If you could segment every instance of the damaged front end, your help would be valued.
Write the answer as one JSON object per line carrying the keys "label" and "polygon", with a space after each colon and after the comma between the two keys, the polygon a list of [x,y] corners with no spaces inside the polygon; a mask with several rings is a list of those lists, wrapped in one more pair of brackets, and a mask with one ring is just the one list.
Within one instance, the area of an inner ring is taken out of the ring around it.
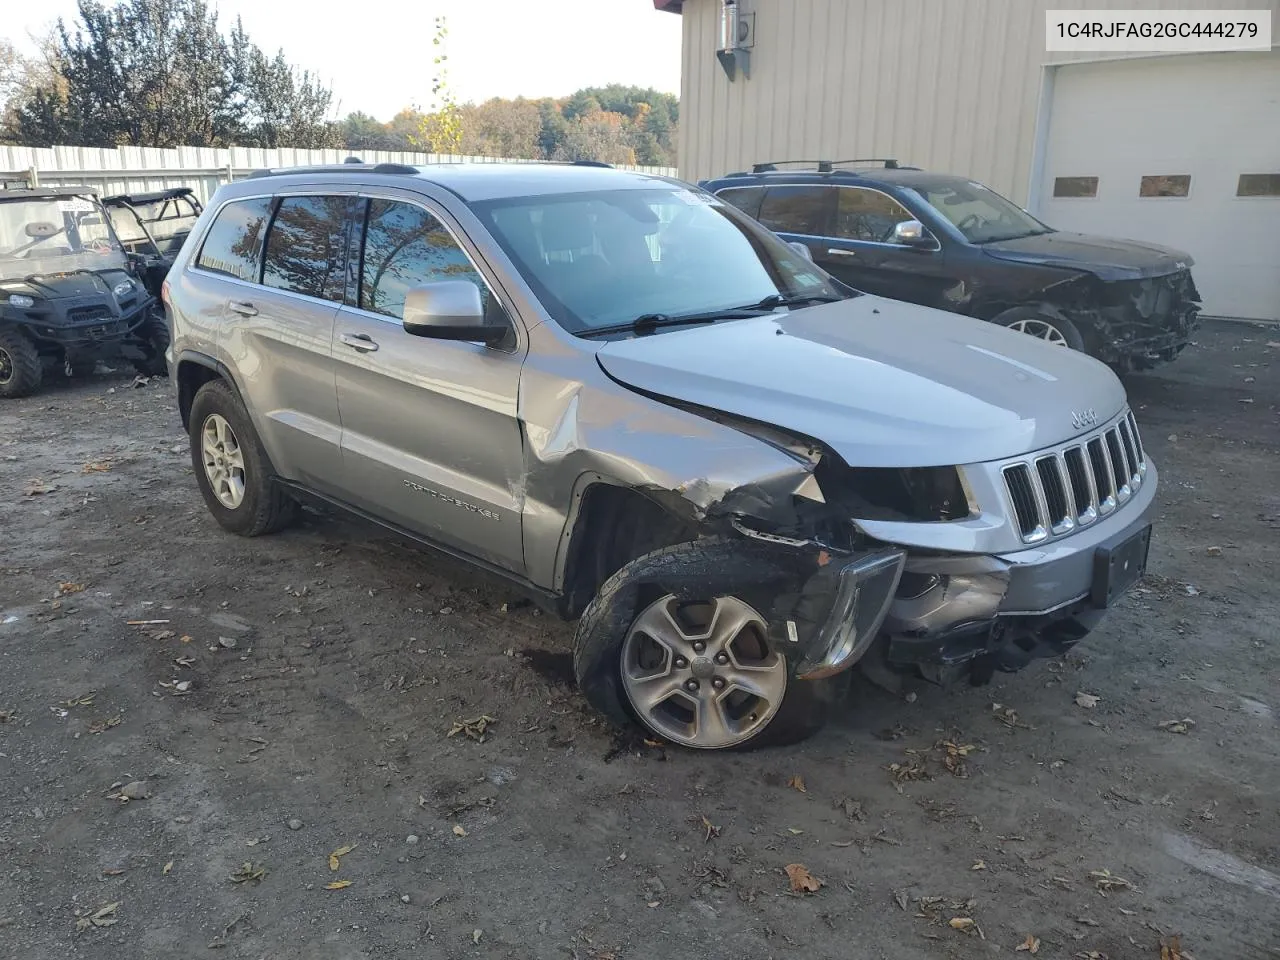
{"label": "damaged front end", "polygon": [[1087,339],[1092,341],[1092,353],[1104,362],[1121,369],[1145,369],[1173,360],[1186,346],[1199,325],[1200,297],[1188,268],[1160,276],[1125,279],[1100,280],[1092,277],[1061,286],[1063,294],[1070,291],[1074,299],[1060,305],[1068,317],[1082,327]]}

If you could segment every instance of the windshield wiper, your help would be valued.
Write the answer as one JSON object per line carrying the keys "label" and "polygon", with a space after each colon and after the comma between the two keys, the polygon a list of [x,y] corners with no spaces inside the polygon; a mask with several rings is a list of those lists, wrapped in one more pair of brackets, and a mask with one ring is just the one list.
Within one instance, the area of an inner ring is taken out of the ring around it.
{"label": "windshield wiper", "polygon": [[789,307],[803,306],[837,302],[845,298],[834,295],[825,294],[821,295],[807,295],[789,296],[781,294],[771,294],[758,302],[755,306],[760,309],[771,309],[784,306]]}
{"label": "windshield wiper", "polygon": [[648,333],[659,328],[686,325],[713,323],[718,320],[743,319],[759,316],[762,308],[752,306],[678,315],[671,315],[659,313],[644,314],[629,322],[593,328],[579,332],[578,336],[588,338],[609,334],[630,332],[640,334]]}

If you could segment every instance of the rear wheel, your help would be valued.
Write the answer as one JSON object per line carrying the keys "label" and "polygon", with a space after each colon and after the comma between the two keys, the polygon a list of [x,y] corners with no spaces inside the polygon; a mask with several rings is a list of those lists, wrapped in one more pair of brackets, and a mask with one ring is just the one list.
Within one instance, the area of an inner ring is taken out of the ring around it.
{"label": "rear wheel", "polygon": [[587,700],[616,724],[638,723],[651,734],[686,747],[709,750],[742,749],[799,742],[819,730],[847,685],[848,674],[817,681],[795,680],[789,663],[770,635],[768,616],[776,597],[793,583],[791,574],[770,550],[738,540],[704,540],[670,546],[633,560],[608,580],[584,613],[575,636],[574,671]]}
{"label": "rear wheel", "polygon": [[15,398],[25,396],[35,391],[42,384],[43,366],[35,345],[16,329],[2,329],[0,333],[0,397]]}
{"label": "rear wheel", "polygon": [[1033,306],[1013,308],[992,319],[994,323],[1037,338],[1051,345],[1068,347],[1080,351],[1086,351],[1083,337],[1076,326],[1069,320],[1064,317],[1041,310]]}
{"label": "rear wheel", "polygon": [[141,348],[145,355],[144,359],[134,361],[134,365],[138,372],[145,376],[168,376],[168,371],[165,353],[170,343],[169,327],[162,311],[152,310],[137,331],[137,335],[141,341]]}

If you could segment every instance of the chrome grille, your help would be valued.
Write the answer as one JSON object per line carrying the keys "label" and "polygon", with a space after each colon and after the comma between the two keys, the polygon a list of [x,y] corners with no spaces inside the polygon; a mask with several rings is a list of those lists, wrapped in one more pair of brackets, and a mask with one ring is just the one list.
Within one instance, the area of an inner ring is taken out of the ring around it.
{"label": "chrome grille", "polygon": [[1065,535],[1108,515],[1128,501],[1142,484],[1147,468],[1145,454],[1133,414],[1127,413],[1097,432],[1059,448],[1037,454],[1003,467],[1004,480],[1022,540],[1029,544]]}

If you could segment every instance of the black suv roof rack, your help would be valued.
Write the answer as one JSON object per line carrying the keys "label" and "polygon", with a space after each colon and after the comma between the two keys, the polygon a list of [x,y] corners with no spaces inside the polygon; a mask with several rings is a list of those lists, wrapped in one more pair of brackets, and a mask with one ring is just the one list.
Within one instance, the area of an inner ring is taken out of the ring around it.
{"label": "black suv roof rack", "polygon": [[754,164],[751,173],[761,173],[776,172],[779,167],[786,166],[801,165],[814,168],[820,173],[832,173],[836,167],[857,164],[879,164],[885,169],[903,169],[914,170],[919,168],[900,164],[898,160],[891,158],[856,158],[836,161],[823,160],[774,161]]}
{"label": "black suv roof rack", "polygon": [[88,195],[97,196],[98,188],[94,186],[52,186],[11,188],[7,186],[7,182],[19,182],[17,181],[7,181],[4,189],[0,189],[0,199],[35,198],[57,196],[81,196]]}
{"label": "black suv roof rack", "polygon": [[340,173],[363,172],[381,174],[404,175],[415,175],[420,172],[418,168],[402,164],[385,162],[374,164],[369,164],[347,160],[340,164],[302,166],[283,168],[272,168],[256,170],[247,175],[248,179],[287,175],[301,173],[321,173],[325,172]]}

